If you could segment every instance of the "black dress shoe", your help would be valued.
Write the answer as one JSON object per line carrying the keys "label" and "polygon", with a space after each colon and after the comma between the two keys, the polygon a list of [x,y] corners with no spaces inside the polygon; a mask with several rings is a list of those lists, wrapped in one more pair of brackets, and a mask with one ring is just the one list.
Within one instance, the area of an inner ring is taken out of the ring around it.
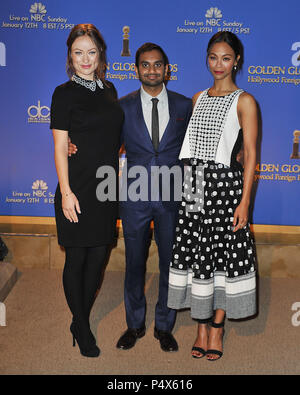
{"label": "black dress shoe", "polygon": [[171,333],[171,332],[160,330],[154,328],[154,337],[160,341],[160,345],[162,350],[167,352],[171,352],[178,351],[178,345],[175,339]]}
{"label": "black dress shoe", "polygon": [[143,328],[133,329],[135,328],[128,328],[125,332],[120,338],[116,346],[117,348],[127,350],[133,347],[135,344],[138,338],[140,338],[144,336],[146,331],[144,326]]}

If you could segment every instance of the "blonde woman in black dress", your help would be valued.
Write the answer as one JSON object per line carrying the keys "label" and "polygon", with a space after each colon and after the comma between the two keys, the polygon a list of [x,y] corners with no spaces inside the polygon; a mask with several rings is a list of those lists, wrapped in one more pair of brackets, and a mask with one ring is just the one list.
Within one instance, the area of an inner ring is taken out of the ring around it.
{"label": "blonde woman in black dress", "polygon": [[[192,317],[198,321],[197,336],[192,351],[192,357],[197,358],[205,357],[211,361],[215,361],[223,355],[223,340],[225,313],[227,318],[240,319],[256,314],[256,269],[253,242],[249,229],[248,212],[256,162],[257,116],[256,102],[251,95],[238,88],[234,81],[235,75],[242,65],[243,49],[238,37],[228,32],[219,32],[210,39],[207,49],[207,62],[214,81],[212,87],[196,94],[193,99],[194,107],[180,155],[181,159],[188,158],[187,163],[182,202],[180,209],[170,270],[168,306],[175,309],[190,308]],[[236,156],[241,138],[243,139],[244,157],[244,170],[236,160]]]}
{"label": "blonde woman in black dress", "polygon": [[[116,222],[118,210],[116,201],[98,201],[95,190],[102,179],[96,178],[97,169],[102,166],[110,166],[118,175],[118,154],[121,128],[123,120],[123,113],[117,102],[117,95],[113,85],[104,79],[106,63],[106,45],[99,31],[92,24],[80,24],[73,28],[67,40],[68,52],[67,64],[70,80],[56,88],[52,98],[50,127],[53,131],[55,150],[55,161],[59,183],[55,194],[55,212],[59,245],[65,246],[66,258],[63,275],[64,292],[73,317],[70,329],[73,336],[73,346],[77,340],[82,355],[89,357],[97,357],[100,353],[96,340],[90,329],[89,317],[109,248],[116,235]],[[68,158],[68,137],[80,148],[78,154]]]}

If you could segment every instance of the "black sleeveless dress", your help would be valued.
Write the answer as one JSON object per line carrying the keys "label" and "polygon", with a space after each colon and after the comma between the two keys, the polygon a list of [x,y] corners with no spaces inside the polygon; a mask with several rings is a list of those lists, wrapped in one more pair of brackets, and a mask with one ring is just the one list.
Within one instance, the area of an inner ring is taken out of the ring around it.
{"label": "black sleeveless dress", "polygon": [[101,88],[97,85],[94,91],[88,87],[89,81],[77,79],[77,82],[71,80],[57,87],[53,94],[51,108],[51,129],[67,130],[72,142],[77,146],[78,150],[76,154],[69,157],[68,162],[70,187],[79,201],[81,212],[78,216],[79,223],[71,223],[64,215],[62,209],[60,188],[58,183],[55,195],[55,212],[58,240],[59,244],[66,247],[87,247],[110,244],[116,236],[116,222],[118,214],[118,203],[116,198],[112,201],[99,201],[96,194],[97,187],[104,178],[96,178],[98,167],[107,166],[112,170],[115,177],[115,182],[111,187],[117,190],[118,180],[118,170],[120,137],[123,120],[123,112],[117,101],[117,93],[113,85],[106,81]]}

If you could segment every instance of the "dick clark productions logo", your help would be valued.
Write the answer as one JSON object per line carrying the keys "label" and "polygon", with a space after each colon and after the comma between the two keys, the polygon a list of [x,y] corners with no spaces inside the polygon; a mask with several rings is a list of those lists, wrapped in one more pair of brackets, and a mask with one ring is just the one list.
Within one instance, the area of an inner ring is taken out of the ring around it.
{"label": "dick clark productions logo", "polygon": [[50,123],[50,108],[47,106],[41,106],[40,100],[39,99],[37,105],[32,105],[28,108],[27,112],[29,117],[28,119],[28,123]]}

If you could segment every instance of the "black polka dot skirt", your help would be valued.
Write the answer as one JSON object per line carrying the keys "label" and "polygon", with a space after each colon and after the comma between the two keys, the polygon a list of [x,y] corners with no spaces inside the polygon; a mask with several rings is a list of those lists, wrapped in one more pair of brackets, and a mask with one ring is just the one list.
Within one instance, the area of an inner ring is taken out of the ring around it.
{"label": "black polka dot skirt", "polygon": [[191,308],[191,317],[198,319],[206,319],[213,316],[213,311],[217,309],[223,309],[226,313],[227,318],[239,319],[254,315],[256,311],[256,263],[254,243],[248,224],[243,228],[233,233],[233,220],[234,212],[241,199],[243,184],[243,174],[239,168],[230,168],[222,164],[211,161],[205,162],[195,159],[191,159],[185,169],[185,174],[183,186],[183,196],[179,212],[169,277],[168,307],[175,309]]}

